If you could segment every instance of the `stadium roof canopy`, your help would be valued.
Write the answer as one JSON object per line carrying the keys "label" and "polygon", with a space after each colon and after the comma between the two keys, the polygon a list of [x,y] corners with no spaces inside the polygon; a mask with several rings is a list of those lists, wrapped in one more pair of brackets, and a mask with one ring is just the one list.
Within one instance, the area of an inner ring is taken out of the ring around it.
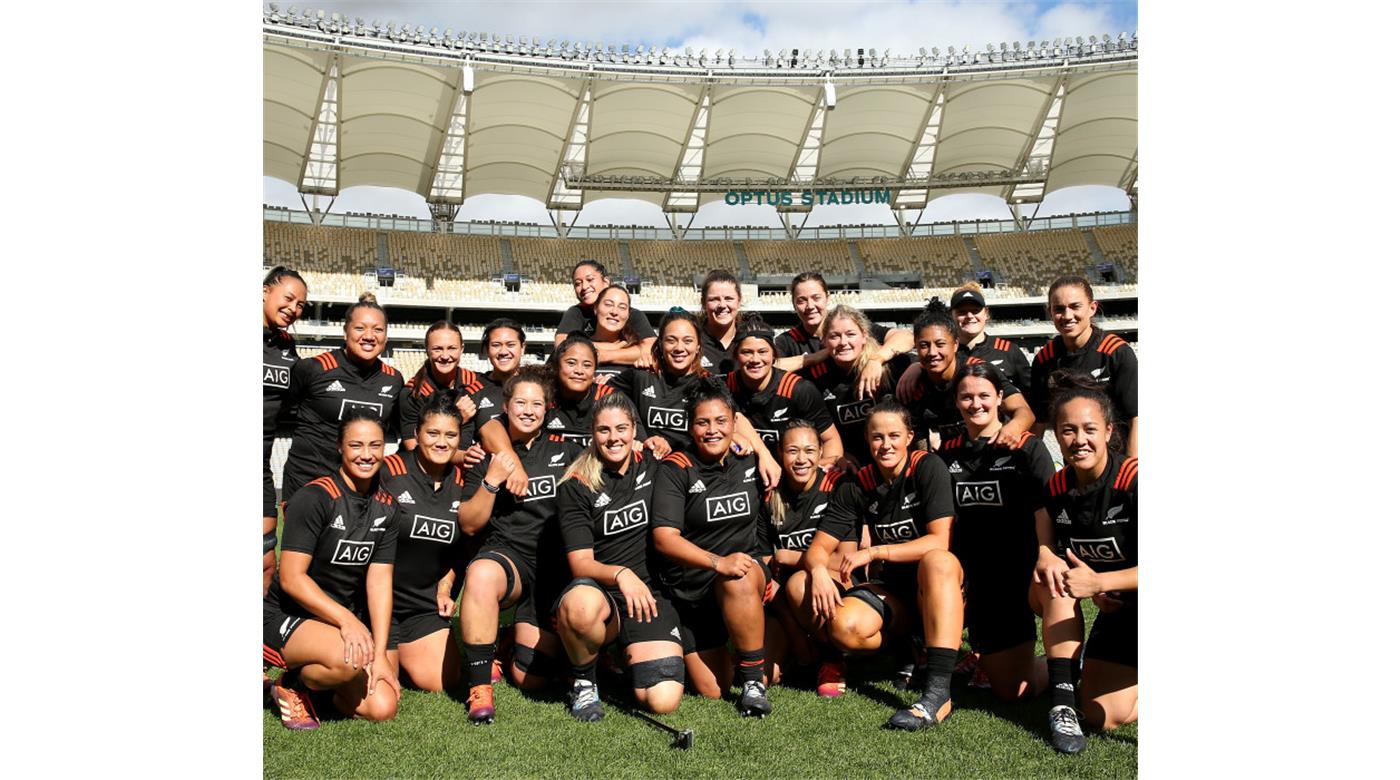
{"label": "stadium roof canopy", "polygon": [[1135,195],[1137,181],[1137,35],[1005,44],[895,56],[870,49],[766,52],[760,55],[563,42],[383,25],[309,11],[293,17],[270,5],[264,13],[264,174],[290,182],[303,194],[332,195],[359,184],[395,187],[421,194],[438,217],[451,219],[464,199],[481,194],[513,194],[533,197],[561,215],[603,197],[639,198],[657,204],[672,220],[732,191],[791,193],[780,213],[807,211],[800,194],[816,190],[889,190],[892,209],[917,211],[939,195],[983,192],[1013,203],[1035,203],[1058,188],[1105,184]]}

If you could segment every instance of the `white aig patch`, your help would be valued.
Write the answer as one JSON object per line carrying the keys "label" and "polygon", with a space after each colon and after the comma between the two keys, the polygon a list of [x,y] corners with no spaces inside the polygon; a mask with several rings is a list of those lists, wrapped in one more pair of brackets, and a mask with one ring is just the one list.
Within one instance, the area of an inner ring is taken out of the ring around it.
{"label": "white aig patch", "polygon": [[269,364],[263,364],[263,374],[262,385],[267,386],[285,389],[289,386],[290,370],[288,366],[281,366]]}
{"label": "white aig patch", "polygon": [[898,543],[911,540],[917,536],[913,519],[906,518],[901,520],[888,523],[875,523],[872,528],[872,536],[883,544]]}
{"label": "white aig patch", "polygon": [[414,538],[446,544],[451,544],[455,539],[456,523],[441,519],[416,514],[412,522],[410,537]]}
{"label": "white aig patch", "polygon": [[555,494],[555,479],[552,474],[529,478],[527,495],[520,501],[525,502],[553,498]]}
{"label": "white aig patch", "polygon": [[679,409],[656,406],[652,406],[647,413],[647,427],[652,428],[664,428],[679,431],[686,430],[684,409]]}
{"label": "white aig patch", "polygon": [[780,547],[784,549],[795,550],[806,550],[811,544],[816,529],[806,529],[786,534],[780,533],[779,536]]}
{"label": "white aig patch", "polygon": [[383,414],[383,404],[376,402],[367,402],[348,399],[342,399],[341,405],[337,419],[342,421],[348,412],[356,410],[365,410],[372,411],[376,417],[382,418]]}
{"label": "white aig patch", "polygon": [[646,526],[649,520],[649,512],[646,501],[640,499],[618,509],[610,510],[604,513],[603,522],[603,532],[605,536],[615,535],[639,527]]}
{"label": "white aig patch", "polygon": [[338,543],[331,562],[337,565],[361,566],[369,564],[376,543],[372,541],[356,541],[341,539]]}
{"label": "white aig patch", "polygon": [[1080,559],[1087,563],[1097,562],[1101,563],[1122,562],[1126,560],[1116,539],[1111,537],[1088,539],[1079,539],[1071,537],[1069,547]]}
{"label": "white aig patch", "polygon": [[722,496],[706,498],[706,516],[707,522],[716,522],[749,516],[751,511],[748,492],[740,492]]}
{"label": "white aig patch", "polygon": [[778,443],[778,431],[771,429],[756,428],[755,430],[759,433],[762,440],[766,443]]}
{"label": "white aig patch", "polygon": [[955,483],[955,494],[958,506],[1003,506],[1002,496],[999,481],[989,481],[985,482],[967,482]]}
{"label": "white aig patch", "polygon": [[837,405],[836,409],[838,422],[842,424],[850,424],[862,421],[867,418],[874,403],[873,399],[869,398],[850,403]]}

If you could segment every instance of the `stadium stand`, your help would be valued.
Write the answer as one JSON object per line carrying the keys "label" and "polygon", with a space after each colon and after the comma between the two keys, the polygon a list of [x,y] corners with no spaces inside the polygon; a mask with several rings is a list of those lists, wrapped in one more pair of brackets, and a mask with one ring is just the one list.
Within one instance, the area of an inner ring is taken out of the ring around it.
{"label": "stadium stand", "polygon": [[854,274],[856,270],[852,263],[847,242],[836,240],[807,240],[793,241],[747,240],[742,243],[752,274],[775,274],[791,276],[801,272],[814,270],[828,276],[846,276]]}
{"label": "stadium stand", "polygon": [[569,283],[573,267],[581,259],[592,259],[601,262],[614,274],[620,276],[621,258],[615,241],[591,239],[555,239],[515,237],[509,239],[515,270],[523,276],[541,281]]}
{"label": "stadium stand", "polygon": [[1135,224],[1096,227],[1092,228],[1093,236],[1105,258],[1119,267],[1123,275],[1122,281],[1136,284],[1138,272],[1137,227]]}
{"label": "stadium stand", "polygon": [[270,265],[286,265],[302,271],[359,274],[376,266],[375,231],[349,228],[334,228],[268,221],[264,221],[264,260]]}
{"label": "stadium stand", "polygon": [[644,279],[657,285],[680,286],[689,291],[693,290],[693,274],[702,274],[713,268],[737,269],[738,261],[733,242],[725,241],[667,240],[634,240],[628,242],[628,250],[636,273]]}
{"label": "stadium stand", "polygon": [[1091,276],[1090,271],[1094,260],[1082,232],[1077,230],[985,234],[975,236],[974,242],[983,264],[999,276],[998,283],[1020,288],[1032,296],[1043,295],[1050,279],[1063,275]]}
{"label": "stadium stand", "polygon": [[487,236],[473,236],[397,231],[388,233],[390,265],[401,272],[424,279],[429,289],[435,287],[438,279],[489,278],[501,276],[502,264],[498,239]]}
{"label": "stadium stand", "polygon": [[961,236],[937,236],[935,237],[886,239],[865,239],[855,242],[868,274],[915,271],[922,273],[924,285],[930,287],[955,287],[973,278],[972,263]]}

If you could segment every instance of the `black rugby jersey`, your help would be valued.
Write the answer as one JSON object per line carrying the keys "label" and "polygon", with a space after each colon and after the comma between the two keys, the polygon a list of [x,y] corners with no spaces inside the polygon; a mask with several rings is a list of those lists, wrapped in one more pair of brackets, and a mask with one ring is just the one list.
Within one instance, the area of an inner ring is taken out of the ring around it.
{"label": "black rugby jersey", "polygon": [[[932,380],[922,368],[908,406],[915,428],[916,439],[922,439],[931,431],[938,434],[941,440],[954,436],[963,428],[963,420],[956,404],[955,388],[952,382],[943,383]],[[983,359],[961,351],[956,353],[956,366],[954,375],[966,365],[984,363]],[[1022,393],[995,365],[989,367],[1001,375],[1003,382],[1003,399]],[[1010,419],[1004,410],[999,410],[999,417],[1004,421]]]}
{"label": "black rugby jersey", "polygon": [[957,349],[959,356],[967,355],[979,358],[1000,370],[1010,382],[1023,390],[1030,387],[1031,375],[1030,366],[1023,352],[1012,342],[1003,338],[995,338],[984,334],[984,338],[972,348],[960,344]]}
{"label": "black rugby jersey", "polygon": [[[400,423],[400,440],[414,438],[421,415],[421,411],[433,394],[439,391],[459,389],[461,393],[470,397],[478,406],[478,414],[463,423],[459,440],[459,449],[468,449],[476,439],[477,426],[492,418],[489,414],[483,415],[480,407],[482,398],[486,397],[486,387],[481,377],[471,370],[459,367],[448,385],[440,385],[430,369],[425,366],[413,377],[408,380],[400,392],[398,412]],[[489,409],[498,406],[494,404]]]}
{"label": "black rugby jersey", "polygon": [[[576,304],[566,309],[556,330],[556,335],[567,335],[576,332],[590,339],[596,331],[597,319],[594,309],[584,307],[580,304]],[[629,308],[628,326],[640,341],[656,336],[645,313],[635,308]]]}
{"label": "black rugby jersey", "polygon": [[500,419],[502,425],[506,422],[503,418],[505,408],[503,391],[504,381],[497,382],[489,372],[476,374],[477,379],[482,383],[482,389],[473,398],[478,410],[473,422],[475,431],[478,434],[485,423],[493,419]]}
{"label": "black rugby jersey", "polygon": [[1029,432],[1023,433],[1015,447],[1008,449],[994,447],[988,438],[969,439],[965,428],[955,435],[943,439],[939,452],[951,478],[957,526],[952,538],[952,551],[967,568],[981,564],[1002,564],[1028,572],[1033,568],[1038,546],[1034,513],[1044,505],[1043,486],[1054,473],[1054,464],[1043,442]]}
{"label": "black rugby jersey", "polygon": [[609,384],[625,394],[634,402],[642,417],[643,432],[638,434],[641,439],[653,435],[662,435],[674,449],[683,449],[691,442],[685,411],[684,396],[693,384],[707,376],[708,372],[702,371],[677,377],[660,367],[653,369],[627,369],[610,379]]}
{"label": "black rugby jersey", "polygon": [[284,499],[289,485],[295,489],[315,477],[336,471],[339,467],[337,444],[339,423],[345,413],[354,409],[368,409],[376,415],[384,427],[386,442],[391,440],[398,429],[394,424],[399,393],[403,386],[402,374],[378,358],[364,369],[351,362],[345,350],[341,348],[299,362],[292,372],[287,400],[296,405],[296,423],[292,443],[284,469]]}
{"label": "black rugby jersey", "polygon": [[819,527],[839,486],[847,475],[841,471],[832,471],[823,474],[801,493],[795,494],[784,484],[779,488],[787,507],[782,527],[774,525],[770,532],[775,549],[804,551],[810,546],[815,532]]}
{"label": "black rugby jersey", "polygon": [[394,522],[397,528],[397,552],[394,571],[393,606],[396,616],[437,611],[437,584],[448,571],[463,566],[468,537],[460,530],[457,515],[459,504],[472,496],[466,489],[465,471],[457,466],[448,465],[441,487],[436,489],[414,453],[406,452],[386,457],[380,474],[381,487],[393,497],[395,502]]}
{"label": "black rugby jersey", "polygon": [[578,478],[566,479],[559,488],[560,523],[565,553],[592,548],[595,561],[610,566],[624,566],[633,571],[644,583],[651,584],[649,538],[653,487],[659,463],[649,449],[632,454],[625,474],[602,469],[602,484],[600,490],[592,491]]}
{"label": "black rugby jersey", "polygon": [[[700,330],[701,362],[701,367],[712,374],[723,374],[731,372],[737,368],[737,362],[730,353],[728,348],[724,346],[718,338],[712,335],[702,326]],[[737,339],[737,329],[733,337]]]}
{"label": "black rugby jersey", "polygon": [[586,448],[591,442],[590,418],[596,401],[616,391],[613,386],[592,384],[585,392],[582,398],[575,402],[565,398],[557,387],[552,402],[545,419],[545,429],[547,433],[553,434]]}
{"label": "black rugby jersey", "polygon": [[283,402],[290,384],[291,372],[299,360],[294,337],[286,331],[264,326],[263,331],[263,360],[262,371],[264,426],[264,439],[269,441],[273,438],[283,406]]}
{"label": "black rugby jersey", "polygon": [[823,433],[833,424],[817,387],[797,374],[774,367],[766,387],[756,392],[748,389],[737,369],[724,377],[724,381],[735,401],[738,411],[745,415],[775,457],[778,453],[779,435],[786,423],[794,419],[805,419],[813,423],[819,433]]}
{"label": "black rugby jersey", "polygon": [[[745,551],[756,558],[771,555],[772,546],[767,508],[761,500],[762,486],[756,455],[739,456],[729,452],[718,462],[707,465],[688,453],[674,452],[663,459],[657,474],[652,507],[652,527],[677,528],[686,540],[719,557]],[[661,563],[658,580],[678,599],[696,601],[705,595],[718,573],[711,570],[684,566],[668,559]]]}
{"label": "black rugby jersey", "polygon": [[909,452],[908,462],[893,482],[884,482],[875,464],[862,467],[852,479],[841,482],[818,529],[842,541],[860,541],[862,523],[870,528],[872,544],[900,544],[926,535],[928,522],[954,515],[951,483],[947,469],[939,458],[921,450]]}
{"label": "black rugby jersey", "polygon": [[1047,483],[1046,508],[1055,531],[1055,540],[1062,556],[1067,549],[1073,549],[1077,557],[1096,571],[1116,571],[1137,566],[1137,485],[1138,459],[1110,451],[1107,465],[1102,475],[1090,485],[1078,486],[1075,471],[1069,467],[1059,470]]}
{"label": "black rugby jersey", "polygon": [[[782,358],[805,355],[819,351],[824,347],[821,339],[808,333],[800,323],[776,336],[774,346],[777,357]],[[891,328],[875,323],[871,323],[872,335],[877,342],[883,344]]]}
{"label": "black rugby jersey", "polygon": [[[527,496],[518,498],[503,487],[494,500],[485,547],[509,547],[520,555],[531,569],[537,569],[537,560],[552,568],[563,564],[556,558],[562,554],[562,544],[559,538],[557,500],[557,486],[562,481],[564,472],[581,451],[580,447],[554,435],[540,434],[528,450],[524,443],[514,442],[513,448],[529,478]],[[464,492],[469,496],[475,492],[485,474],[490,459],[486,458],[468,470]]]}
{"label": "black rugby jersey", "polygon": [[[372,563],[394,564],[398,526],[391,520],[395,510],[393,499],[376,479],[367,495],[354,492],[337,473],[313,479],[286,503],[282,550],[309,554],[312,558],[307,574],[327,596],[358,615],[365,614],[367,605],[365,583],[368,567]],[[309,617],[313,614],[282,589],[278,579],[274,577],[265,601],[289,615]]]}
{"label": "black rugby jersey", "polygon": [[1049,378],[1055,369],[1065,369],[1091,377],[1099,382],[1112,401],[1120,422],[1126,424],[1137,415],[1137,358],[1132,348],[1119,336],[1092,326],[1091,337],[1083,348],[1074,352],[1069,351],[1061,335],[1050,339],[1035,356],[1031,369],[1031,384],[1027,391],[1032,411],[1038,421],[1049,423]]}
{"label": "black rugby jersey", "polygon": [[871,410],[877,401],[891,394],[893,386],[888,371],[884,376],[873,398],[857,399],[858,375],[854,370],[848,371],[839,367],[832,358],[823,361],[804,368],[798,373],[813,383],[821,393],[830,416],[840,433],[845,453],[850,457],[862,463],[870,463],[871,459],[868,445],[865,438],[865,426]]}

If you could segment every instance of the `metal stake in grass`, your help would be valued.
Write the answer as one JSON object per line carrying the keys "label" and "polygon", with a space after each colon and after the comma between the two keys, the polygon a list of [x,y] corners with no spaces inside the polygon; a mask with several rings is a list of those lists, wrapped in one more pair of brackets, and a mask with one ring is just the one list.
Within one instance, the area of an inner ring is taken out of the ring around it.
{"label": "metal stake in grass", "polygon": [[678,730],[658,720],[644,712],[629,705],[609,693],[605,692],[604,696],[620,709],[640,719],[650,725],[672,736],[672,747],[684,750],[689,749],[693,743],[694,735],[691,729]]}

